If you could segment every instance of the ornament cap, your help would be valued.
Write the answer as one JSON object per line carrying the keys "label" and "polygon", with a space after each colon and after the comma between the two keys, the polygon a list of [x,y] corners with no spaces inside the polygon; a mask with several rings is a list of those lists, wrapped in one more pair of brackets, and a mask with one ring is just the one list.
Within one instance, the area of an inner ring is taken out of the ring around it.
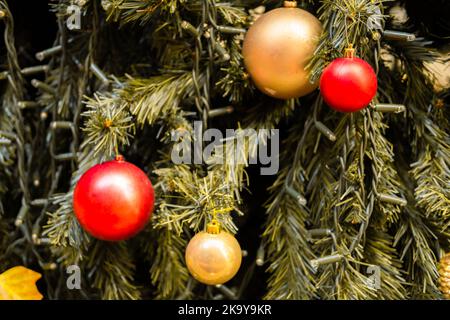
{"label": "ornament cap", "polygon": [[352,45],[353,44],[349,44],[349,45],[344,51],[344,57],[347,58],[353,58],[354,56],[355,50]]}
{"label": "ornament cap", "polygon": [[284,6],[286,8],[296,8],[297,6],[297,1],[284,1],[283,7]]}
{"label": "ornament cap", "polygon": [[106,128],[110,128],[111,127],[113,123],[111,119],[106,119],[103,124],[104,124],[105,129]]}
{"label": "ornament cap", "polygon": [[119,154],[118,153],[115,157],[115,160],[120,162],[124,162],[125,160],[124,156]]}
{"label": "ornament cap", "polygon": [[219,234],[220,232],[220,226],[219,222],[215,219],[214,219],[209,223],[207,225],[207,233],[212,234]]}

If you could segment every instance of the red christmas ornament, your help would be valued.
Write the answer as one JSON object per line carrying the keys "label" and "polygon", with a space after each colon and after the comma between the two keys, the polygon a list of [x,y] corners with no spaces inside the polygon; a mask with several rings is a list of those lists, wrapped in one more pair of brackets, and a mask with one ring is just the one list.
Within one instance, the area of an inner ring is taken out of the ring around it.
{"label": "red christmas ornament", "polygon": [[118,156],[115,160],[93,166],[82,175],[75,188],[73,198],[73,205],[74,211],[82,227],[94,237],[102,240],[115,241],[124,240],[133,236],[143,229],[150,218],[154,205],[154,192],[151,182],[145,173],[134,165],[124,160],[122,156]]}
{"label": "red christmas ornament", "polygon": [[368,105],[375,95],[377,90],[377,80],[376,75],[372,67],[365,61],[359,58],[353,56],[354,49],[350,48],[346,50],[345,58],[338,58],[332,61],[324,70],[320,79],[320,91],[323,98],[327,105],[336,110],[342,112],[353,112],[358,111],[364,108]]}

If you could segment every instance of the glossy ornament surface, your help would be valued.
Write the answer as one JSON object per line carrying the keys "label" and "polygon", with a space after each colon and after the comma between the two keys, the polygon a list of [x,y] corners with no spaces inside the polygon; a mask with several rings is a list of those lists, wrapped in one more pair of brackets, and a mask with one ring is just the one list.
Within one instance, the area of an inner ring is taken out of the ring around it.
{"label": "glossy ornament surface", "polygon": [[73,198],[73,208],[76,216],[82,227],[94,237],[102,240],[113,241],[125,240],[133,236],[143,229],[150,218],[154,205],[154,192],[151,182],[145,173],[135,165],[125,161],[119,156],[115,160],[102,163],[94,166],[85,172],[79,180],[75,188]]}
{"label": "glossy ornament surface", "polygon": [[362,59],[355,57],[350,53],[348,57],[338,58],[332,61],[324,70],[320,79],[320,92],[326,104],[336,111],[345,112],[356,112],[366,107],[375,96],[377,89],[377,78],[372,66]]}
{"label": "glossy ornament surface", "polygon": [[234,236],[227,232],[221,231],[216,234],[209,233],[204,231],[195,235],[190,241],[186,249],[185,257],[187,266],[189,271],[195,279],[205,284],[211,285],[222,284],[233,278],[238,271],[240,267],[242,259],[242,254],[240,245]]}
{"label": "glossy ornament surface", "polygon": [[284,99],[300,97],[312,92],[319,84],[309,82],[309,70],[304,70],[313,55],[318,44],[322,29],[320,21],[307,11],[294,7],[285,7],[272,10],[259,17],[246,33],[243,45],[243,55],[245,66],[255,84],[263,93],[276,98]]}

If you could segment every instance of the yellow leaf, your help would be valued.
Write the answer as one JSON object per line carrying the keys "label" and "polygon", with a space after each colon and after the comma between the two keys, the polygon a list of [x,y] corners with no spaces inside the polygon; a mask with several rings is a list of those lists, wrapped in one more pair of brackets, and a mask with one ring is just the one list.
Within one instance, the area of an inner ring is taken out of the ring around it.
{"label": "yellow leaf", "polygon": [[38,290],[36,285],[36,281],[41,278],[41,274],[29,269],[22,266],[16,266],[6,271],[0,275],[0,300],[41,300],[43,297]]}

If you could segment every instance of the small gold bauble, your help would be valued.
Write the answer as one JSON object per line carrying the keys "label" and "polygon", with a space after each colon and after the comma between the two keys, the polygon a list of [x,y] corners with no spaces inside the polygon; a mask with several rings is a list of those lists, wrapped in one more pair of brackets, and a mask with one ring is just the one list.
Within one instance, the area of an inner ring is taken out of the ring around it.
{"label": "small gold bauble", "polygon": [[218,233],[201,232],[195,235],[190,241],[187,247],[185,255],[186,263],[189,271],[195,279],[203,283],[210,285],[222,284],[233,278],[239,269],[241,264],[242,256],[240,245],[234,236],[229,233],[222,231],[218,231]]}
{"label": "small gold bauble", "polygon": [[439,266],[439,274],[440,276],[439,281],[440,289],[443,295],[446,299],[450,299],[450,253],[445,254],[440,261]]}
{"label": "small gold bauble", "polygon": [[255,84],[262,92],[276,98],[286,99],[300,97],[312,92],[318,86],[317,82],[313,84],[309,82],[309,70],[304,70],[313,55],[318,44],[322,29],[320,21],[307,11],[294,7],[289,6],[272,10],[262,15],[250,28],[246,34],[243,45],[243,55],[245,66]]}

